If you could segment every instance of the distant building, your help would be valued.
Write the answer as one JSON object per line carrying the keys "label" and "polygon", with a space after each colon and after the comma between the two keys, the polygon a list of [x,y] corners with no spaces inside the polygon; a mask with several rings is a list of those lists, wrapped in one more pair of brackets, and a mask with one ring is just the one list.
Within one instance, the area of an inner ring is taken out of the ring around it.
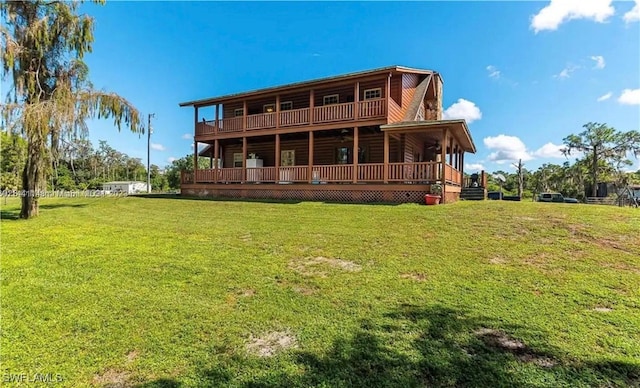
{"label": "distant building", "polygon": [[122,193],[131,194],[147,192],[147,183],[138,181],[114,181],[112,182],[107,182],[103,184],[103,190],[107,192],[114,193]]}

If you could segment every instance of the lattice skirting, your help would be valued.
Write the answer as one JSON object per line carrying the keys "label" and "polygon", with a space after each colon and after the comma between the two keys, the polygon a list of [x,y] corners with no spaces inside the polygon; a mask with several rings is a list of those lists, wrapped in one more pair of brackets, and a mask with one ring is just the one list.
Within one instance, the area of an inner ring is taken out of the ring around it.
{"label": "lattice skirting", "polygon": [[[242,188],[197,188],[183,187],[182,194],[189,196],[232,198],[268,199],[283,200],[318,201],[356,203],[424,203],[424,195],[428,193],[428,189],[417,189],[413,188],[403,190],[401,186],[397,189],[374,190],[365,190],[358,188],[351,190],[314,189],[310,190],[303,187],[296,188],[292,187],[285,190],[280,189]],[[449,202],[456,201],[458,193],[452,193],[445,198]]]}

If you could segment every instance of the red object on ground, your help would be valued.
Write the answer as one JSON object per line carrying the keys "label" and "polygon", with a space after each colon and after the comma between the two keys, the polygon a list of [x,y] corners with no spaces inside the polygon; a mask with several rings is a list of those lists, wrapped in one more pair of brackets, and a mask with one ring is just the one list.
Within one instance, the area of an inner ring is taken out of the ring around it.
{"label": "red object on ground", "polygon": [[426,205],[436,205],[440,203],[441,196],[437,195],[427,194],[425,196],[425,201]]}

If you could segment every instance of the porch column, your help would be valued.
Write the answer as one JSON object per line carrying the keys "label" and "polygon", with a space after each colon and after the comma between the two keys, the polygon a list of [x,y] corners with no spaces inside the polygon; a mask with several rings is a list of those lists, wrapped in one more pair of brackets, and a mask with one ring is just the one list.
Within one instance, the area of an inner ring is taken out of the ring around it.
{"label": "porch column", "polygon": [[308,182],[311,183],[312,181],[313,162],[314,156],[314,133],[313,131],[309,131],[308,150]]}
{"label": "porch column", "polygon": [[243,148],[242,152],[243,156],[242,165],[242,183],[246,182],[247,176],[247,168],[246,164],[247,154],[247,138],[243,136]]}
{"label": "porch column", "polygon": [[355,83],[354,94],[354,112],[353,117],[354,115],[354,120],[358,120],[359,116],[359,105],[360,85],[359,81]]}
{"label": "porch column", "polygon": [[359,147],[359,129],[358,127],[354,127],[353,150],[353,183],[357,183],[358,179]]}
{"label": "porch column", "polygon": [[276,133],[275,138],[275,182],[278,183],[279,181],[279,177],[280,159],[281,155],[280,148],[280,135]]}
{"label": "porch column", "polygon": [[[198,143],[194,135],[194,183],[198,182],[197,181],[198,159]],[[194,120],[194,131],[198,124],[198,108],[196,105],[194,108],[195,115]],[[150,128],[147,129],[150,130]]]}
{"label": "porch column", "polygon": [[383,146],[384,151],[383,162],[384,164],[383,169],[383,181],[384,183],[388,183],[389,166],[389,133],[386,131],[384,131],[384,148]]}
{"label": "porch column", "polygon": [[309,107],[310,105],[309,112],[309,125],[312,125],[314,121],[314,91],[312,88],[310,91],[310,100]]}
{"label": "porch column", "polygon": [[454,152],[455,140],[453,137],[450,137],[449,140],[449,155],[448,153],[449,161],[449,165],[453,165],[453,156]]}
{"label": "porch column", "polygon": [[461,182],[461,186],[464,186],[464,150],[462,150],[460,156],[460,170]]}
{"label": "porch column", "polygon": [[245,99],[243,102],[243,132],[246,131],[247,127],[247,102]]}
{"label": "porch column", "polygon": [[440,170],[441,174],[440,178],[442,190],[442,194],[441,203],[445,203],[446,178],[445,174],[446,168],[446,152],[448,145],[448,141],[449,141],[448,137],[449,133],[448,128],[443,129],[442,137],[443,139],[441,153],[441,166]]}
{"label": "porch column", "polygon": [[390,97],[391,85],[391,81],[392,73],[389,73],[387,80],[386,87],[385,98],[386,96],[386,105],[385,116],[389,117],[388,116],[390,109],[390,103],[391,99]]}
{"label": "porch column", "polygon": [[276,120],[275,122],[276,128],[277,130],[280,126],[280,94],[276,95],[276,105],[275,109],[276,113]]}
{"label": "porch column", "polygon": [[214,182],[217,183],[218,179],[218,174],[220,166],[218,161],[219,157],[219,140],[215,138],[214,145],[214,158],[215,162],[214,167]]}
{"label": "porch column", "polygon": [[219,120],[219,108],[220,104],[216,104],[215,107],[215,121],[214,125],[215,125],[214,129],[214,133],[217,135],[218,134]]}

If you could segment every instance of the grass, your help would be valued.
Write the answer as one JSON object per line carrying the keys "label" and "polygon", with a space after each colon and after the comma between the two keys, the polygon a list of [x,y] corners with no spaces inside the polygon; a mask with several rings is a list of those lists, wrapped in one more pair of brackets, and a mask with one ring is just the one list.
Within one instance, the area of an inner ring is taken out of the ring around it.
{"label": "grass", "polygon": [[224,386],[247,387],[284,386],[403,386],[528,386],[533,387],[640,386],[640,212],[636,209],[589,205],[549,204],[522,202],[462,202],[444,206],[242,202],[128,197],[124,198],[42,199],[41,216],[29,221],[17,220],[18,201],[12,200],[2,208],[1,317],[0,355],[4,384],[16,387],[15,376],[24,372],[28,378],[48,373],[63,380],[55,386],[130,386],[153,387]]}

